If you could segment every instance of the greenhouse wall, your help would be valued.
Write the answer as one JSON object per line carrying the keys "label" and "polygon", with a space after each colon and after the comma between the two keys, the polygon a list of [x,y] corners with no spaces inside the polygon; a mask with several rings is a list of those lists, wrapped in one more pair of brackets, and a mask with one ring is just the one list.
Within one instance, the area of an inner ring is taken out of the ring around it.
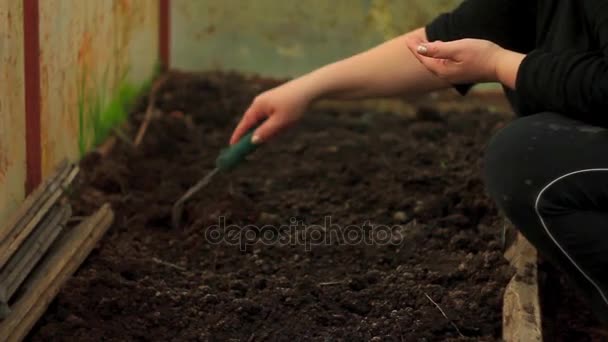
{"label": "greenhouse wall", "polygon": [[161,13],[161,8],[165,8],[163,14],[167,15],[168,0],[112,0],[104,1],[60,0],[0,0],[0,223],[16,209],[27,193],[33,189],[63,160],[77,161],[84,153],[98,144],[110,133],[111,129],[126,117],[128,106],[153,78],[162,64],[160,47],[163,37],[160,23],[169,21]]}
{"label": "greenhouse wall", "polygon": [[461,1],[449,0],[426,1],[420,0],[332,0],[285,1],[265,0],[248,1],[238,0],[0,0],[0,223],[16,209],[20,202],[63,160],[77,161],[82,155],[102,142],[127,115],[129,106],[142,90],[146,88],[161,69],[172,68],[190,71],[228,70],[274,77],[293,77],[324,64],[363,50],[406,31],[425,24],[439,13],[454,7]]}
{"label": "greenhouse wall", "polygon": [[41,0],[40,5],[40,66],[42,173],[43,177],[49,174],[58,162],[65,158],[74,160],[103,140],[112,127],[125,118],[127,105],[154,75],[158,57],[158,2],[148,0],[96,1],[69,0]]}
{"label": "greenhouse wall", "polygon": [[171,62],[173,67],[189,70],[233,70],[249,73],[257,73],[277,77],[293,77],[320,66],[364,50],[412,29],[423,26],[440,13],[453,9],[461,0],[324,0],[290,1],[262,0],[252,1],[230,0],[219,1],[183,0],[171,0],[172,39],[171,44],[172,55]]}

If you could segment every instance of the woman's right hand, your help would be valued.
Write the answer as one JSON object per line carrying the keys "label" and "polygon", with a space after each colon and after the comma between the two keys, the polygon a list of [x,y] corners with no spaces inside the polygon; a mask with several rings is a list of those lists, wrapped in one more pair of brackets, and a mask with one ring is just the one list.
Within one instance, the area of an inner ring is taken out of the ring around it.
{"label": "woman's right hand", "polygon": [[315,97],[311,91],[304,78],[300,78],[287,83],[265,92],[257,96],[253,101],[234,131],[230,140],[230,144],[237,143],[242,136],[259,122],[266,118],[266,120],[254,133],[252,139],[252,143],[257,144],[265,142],[279,134],[298,121]]}

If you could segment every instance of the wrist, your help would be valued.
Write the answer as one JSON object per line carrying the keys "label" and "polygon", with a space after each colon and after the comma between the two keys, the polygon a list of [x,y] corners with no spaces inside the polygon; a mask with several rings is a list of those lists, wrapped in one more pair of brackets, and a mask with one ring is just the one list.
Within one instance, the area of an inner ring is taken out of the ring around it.
{"label": "wrist", "polygon": [[304,75],[292,81],[292,82],[296,89],[300,94],[303,97],[310,103],[320,100],[326,96],[327,91],[324,86],[323,79],[319,74],[320,69]]}
{"label": "wrist", "polygon": [[501,49],[497,54],[495,71],[496,80],[505,86],[509,88],[514,90],[516,86],[517,75],[521,64],[526,55],[505,49]]}

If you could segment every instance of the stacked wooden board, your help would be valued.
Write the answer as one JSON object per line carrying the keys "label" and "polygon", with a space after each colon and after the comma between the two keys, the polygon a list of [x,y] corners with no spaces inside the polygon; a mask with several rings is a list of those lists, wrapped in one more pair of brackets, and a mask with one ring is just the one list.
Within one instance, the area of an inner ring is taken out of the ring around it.
{"label": "stacked wooden board", "polygon": [[519,233],[516,232],[514,227],[510,226],[509,231],[514,232],[512,241],[509,244],[505,252],[505,256],[515,270],[515,274],[505,289],[503,300],[503,341],[524,342],[543,341],[540,301],[538,280],[537,255],[536,249]]}
{"label": "stacked wooden board", "polygon": [[73,183],[79,172],[78,166],[64,162],[58,167],[57,171],[42,184],[27,198],[19,209],[0,229],[0,341],[20,341],[25,337],[31,328],[44,312],[65,282],[86,258],[113,221],[113,212],[107,203],[91,216],[86,218],[79,224],[73,227],[69,225],[73,213],[67,197]]}

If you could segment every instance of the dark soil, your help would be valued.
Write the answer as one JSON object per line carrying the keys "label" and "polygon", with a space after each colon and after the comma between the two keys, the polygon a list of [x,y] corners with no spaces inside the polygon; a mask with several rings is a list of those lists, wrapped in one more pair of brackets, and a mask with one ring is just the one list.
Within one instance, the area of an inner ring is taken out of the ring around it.
{"label": "dark soil", "polygon": [[[419,110],[417,114],[372,112],[349,109],[313,109],[299,126],[256,152],[250,160],[228,175],[219,175],[186,206],[182,228],[171,229],[171,205],[212,167],[218,151],[223,148],[239,116],[258,92],[278,84],[273,80],[247,79],[234,74],[176,75],[162,88],[158,105],[163,114],[152,122],[142,145],[136,150],[120,141],[106,159],[93,152],[83,160],[83,180],[74,203],[78,215],[89,214],[103,202],[110,202],[116,213],[116,222],[93,254],[59,294],[30,337],[35,341],[222,340],[468,341],[497,340],[501,337],[502,293],[511,273],[502,256],[500,237],[502,223],[480,180],[481,157],[486,140],[508,119],[507,115],[475,110],[437,113],[431,109]],[[137,107],[126,131],[132,136],[143,115],[144,102]],[[329,243],[285,243],[285,239],[322,237],[334,237]],[[216,228],[221,219],[240,228],[222,232]],[[364,242],[346,241],[345,237],[365,236]],[[447,320],[431,298],[453,322]],[[265,226],[263,231],[247,225]],[[223,242],[215,242],[218,231]],[[324,223],[331,216],[331,226]]]}
{"label": "dark soil", "polygon": [[543,326],[543,336],[546,341],[564,342],[577,341],[584,341],[588,342],[608,340],[608,331],[596,320],[591,311],[588,303],[584,302],[563,273],[545,261],[541,261],[539,267],[539,280],[541,305],[544,316],[542,320]]}

